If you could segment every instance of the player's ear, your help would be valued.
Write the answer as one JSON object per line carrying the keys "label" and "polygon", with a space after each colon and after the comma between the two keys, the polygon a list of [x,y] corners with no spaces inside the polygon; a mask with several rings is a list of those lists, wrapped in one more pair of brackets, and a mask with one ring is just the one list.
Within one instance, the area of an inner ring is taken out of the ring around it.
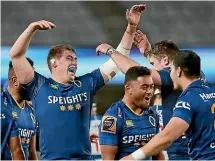
{"label": "player's ear", "polygon": [[170,62],[168,56],[166,55],[165,54],[162,58],[163,63],[165,66],[169,65]]}
{"label": "player's ear", "polygon": [[177,76],[180,78],[182,74],[182,70],[179,66],[177,69]]}
{"label": "player's ear", "polygon": [[50,61],[51,64],[53,68],[56,68],[57,66],[55,57],[54,59],[53,57]]}
{"label": "player's ear", "polygon": [[125,87],[125,91],[127,91],[130,95],[131,93],[131,88],[129,84],[126,84]]}
{"label": "player's ear", "polygon": [[19,86],[19,83],[17,77],[15,75],[11,77],[12,84],[15,86]]}

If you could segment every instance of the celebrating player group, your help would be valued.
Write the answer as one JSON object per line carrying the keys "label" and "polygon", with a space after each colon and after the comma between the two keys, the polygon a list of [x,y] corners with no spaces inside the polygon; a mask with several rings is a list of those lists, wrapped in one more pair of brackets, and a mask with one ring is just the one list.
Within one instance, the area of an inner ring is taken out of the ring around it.
{"label": "celebrating player group", "polygon": [[[137,28],[146,9],[146,5],[141,4],[132,6],[130,10],[126,11],[125,18],[127,26],[119,44],[116,49],[105,42],[96,48],[96,55],[104,54],[109,57],[109,60],[93,71],[80,76],[76,76],[78,65],[78,54],[72,46],[63,44],[52,47],[47,55],[47,64],[51,74],[51,78],[47,78],[36,71],[32,60],[26,57],[26,52],[33,37],[40,30],[51,30],[57,27],[53,22],[43,20],[31,23],[17,39],[10,51],[11,60],[8,73],[8,84],[1,93],[1,160],[37,160],[36,145],[36,132],[39,128],[40,159],[45,160],[94,160],[91,154],[90,123],[93,98],[97,91],[112,79],[116,75],[121,72],[125,74],[123,98],[111,105],[103,116],[99,128],[99,141],[102,159],[106,160],[215,160],[215,87],[207,81],[201,69],[201,59],[196,53],[190,50],[181,50],[173,41],[164,40],[151,44],[144,33]],[[137,63],[128,57],[133,45],[139,49],[140,54],[151,63],[154,68],[150,69]]]}

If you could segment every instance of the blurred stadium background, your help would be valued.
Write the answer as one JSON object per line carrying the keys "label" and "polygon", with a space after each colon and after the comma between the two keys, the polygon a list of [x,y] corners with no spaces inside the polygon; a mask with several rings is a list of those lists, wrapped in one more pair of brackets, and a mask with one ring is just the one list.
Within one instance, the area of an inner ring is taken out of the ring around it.
{"label": "blurred stadium background", "polygon": [[[127,24],[125,17],[125,11],[133,5],[141,3],[146,3],[147,7],[142,16],[141,22],[138,28],[145,32],[152,43],[166,39],[171,39],[182,48],[188,48],[193,50],[201,56],[202,60],[202,69],[210,82],[215,83],[215,9],[215,2],[151,2],[144,1],[135,2],[121,1],[101,2],[97,1],[93,2],[88,1],[70,2],[45,1],[35,2],[20,1],[18,2],[3,1],[1,4],[1,41],[2,45],[1,52],[1,77],[2,81],[1,85],[3,85],[7,77],[8,64],[10,59],[8,54],[11,47],[18,37],[31,22],[43,19],[52,21],[56,24],[57,28],[51,31],[43,31],[37,32],[32,41],[27,55],[34,60],[36,70],[44,75],[49,76],[50,74],[46,64],[47,53],[51,46],[58,44],[71,44],[77,51],[78,60],[79,64],[78,75],[91,71],[99,66],[109,58],[105,56],[96,57],[95,48],[100,44],[106,42],[116,47],[120,41]],[[113,81],[99,91],[94,98],[98,106],[98,113],[103,114],[110,104],[122,98],[123,94],[123,86],[124,74],[119,74]],[[150,67],[150,65],[135,48],[131,53],[131,58],[144,65]]]}

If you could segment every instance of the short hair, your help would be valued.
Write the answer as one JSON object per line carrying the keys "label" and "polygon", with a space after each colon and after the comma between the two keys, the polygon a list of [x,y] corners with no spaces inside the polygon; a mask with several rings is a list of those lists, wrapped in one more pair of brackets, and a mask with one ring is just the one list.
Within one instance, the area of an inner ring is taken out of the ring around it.
{"label": "short hair", "polygon": [[125,79],[124,84],[127,84],[128,82],[137,80],[138,77],[143,76],[149,76],[151,74],[149,69],[147,67],[139,66],[135,66],[130,68],[129,68],[125,75]]}
{"label": "short hair", "polygon": [[173,64],[175,67],[176,68],[180,67],[184,73],[186,77],[191,77],[195,76],[196,77],[200,77],[201,69],[201,60],[199,56],[194,52],[190,50],[180,50],[176,55],[174,60],[173,63]]}
{"label": "short hair", "polygon": [[[13,69],[12,71],[13,68],[12,61],[9,62],[8,76],[8,80],[10,80],[11,76]],[[32,67],[34,66],[34,63],[30,58],[26,57],[26,58]]]}
{"label": "short hair", "polygon": [[152,45],[152,47],[150,51],[148,51],[147,56],[148,54],[151,58],[152,55],[154,55],[161,59],[162,57],[166,55],[169,58],[167,59],[174,60],[174,58],[176,54],[179,50],[178,46],[172,41],[170,40],[162,40],[162,41],[155,43],[157,44]]}
{"label": "short hair", "polygon": [[75,53],[74,47],[73,49],[72,46],[68,45],[66,45],[60,44],[62,45],[57,45],[51,48],[48,54],[47,61],[48,67],[51,72],[51,64],[50,60],[54,58],[55,59],[59,59],[62,55],[63,52],[67,50],[71,51]]}

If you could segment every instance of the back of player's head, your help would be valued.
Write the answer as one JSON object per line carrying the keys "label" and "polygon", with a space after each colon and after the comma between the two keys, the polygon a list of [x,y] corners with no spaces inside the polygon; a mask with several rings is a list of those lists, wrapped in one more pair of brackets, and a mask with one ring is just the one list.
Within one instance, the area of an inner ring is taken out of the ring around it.
{"label": "back of player's head", "polygon": [[178,46],[172,41],[170,40],[162,40],[162,41],[155,43],[157,44],[152,45],[152,49],[148,52],[149,57],[153,55],[154,55],[161,59],[163,56],[167,56],[169,60],[173,60],[176,54],[179,50]]}
{"label": "back of player's head", "polygon": [[[14,73],[13,64],[12,66],[12,61],[10,61],[9,64],[8,76],[8,80],[10,80],[10,79]],[[26,58],[32,67],[34,66],[34,62],[29,58],[28,57]]]}
{"label": "back of player's head", "polygon": [[75,53],[74,47],[73,49],[72,46],[68,45],[63,45],[63,44],[61,45],[57,45],[51,48],[48,54],[47,61],[48,66],[50,71],[52,71],[52,68],[51,67],[53,62],[51,61],[54,60],[55,62],[55,59],[59,59],[62,55],[64,51],[69,50],[67,51],[71,51]]}
{"label": "back of player's head", "polygon": [[173,64],[175,67],[176,68],[180,67],[184,73],[185,76],[188,77],[200,77],[201,69],[201,60],[199,56],[194,52],[190,50],[180,50],[176,55],[174,59]]}
{"label": "back of player's head", "polygon": [[136,66],[129,68],[125,75],[125,79],[124,84],[126,85],[128,82],[137,80],[138,77],[143,76],[150,76],[150,71],[147,67],[139,66]]}

